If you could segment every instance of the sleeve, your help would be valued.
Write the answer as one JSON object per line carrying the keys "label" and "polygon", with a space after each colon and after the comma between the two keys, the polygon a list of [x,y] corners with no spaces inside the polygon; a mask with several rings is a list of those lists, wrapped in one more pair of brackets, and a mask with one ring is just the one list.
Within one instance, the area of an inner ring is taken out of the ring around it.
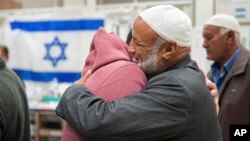
{"label": "sleeve", "polygon": [[155,82],[151,82],[139,93],[126,97],[121,100],[109,102],[106,102],[99,97],[94,97],[84,85],[71,85],[64,93],[56,109],[56,114],[63,118],[80,133],[87,136],[92,140],[107,140],[111,141],[115,140],[128,141],[150,141],[158,139],[167,139],[174,136],[183,130],[187,119],[191,103],[190,101],[189,90],[176,80],[169,79],[162,84],[156,81]]}
{"label": "sleeve", "polygon": [[[1,141],[3,135],[3,128],[4,128],[4,124],[3,124],[3,114],[2,114],[2,111],[0,111],[0,141]],[[1,109],[0,109],[1,110]]]}
{"label": "sleeve", "polygon": [[3,100],[4,100],[6,99],[2,98],[2,94],[6,93],[7,92],[3,89],[3,85],[4,81],[1,80],[1,76],[2,77],[0,74],[0,92],[1,96],[0,101],[0,141],[2,140],[4,130],[5,126],[5,116],[3,111],[3,107],[5,106],[3,102]]}

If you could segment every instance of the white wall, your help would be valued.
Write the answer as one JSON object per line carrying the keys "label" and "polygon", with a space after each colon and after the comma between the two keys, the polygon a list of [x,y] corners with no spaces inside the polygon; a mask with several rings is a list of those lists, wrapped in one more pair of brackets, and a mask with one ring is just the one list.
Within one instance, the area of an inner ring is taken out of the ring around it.
{"label": "white wall", "polygon": [[35,8],[48,7],[52,7],[57,6],[57,4],[58,0],[16,0],[14,1],[20,2],[22,3],[22,7],[25,8]]}
{"label": "white wall", "polygon": [[195,0],[195,22],[196,26],[202,26],[209,17],[213,15],[214,4],[214,0]]}
{"label": "white wall", "polygon": [[202,43],[203,39],[202,38],[202,29],[203,25],[208,18],[213,15],[213,7],[214,3],[213,0],[195,0],[195,14],[193,32],[193,44],[191,54],[192,59],[194,59],[198,64],[201,69],[205,71],[205,74],[210,69],[211,61],[208,61],[206,58],[206,53],[204,48],[203,50]]}
{"label": "white wall", "polygon": [[[63,0],[63,4],[65,7],[76,6],[82,6],[86,5],[86,0]],[[96,0],[91,0],[94,1]]]}

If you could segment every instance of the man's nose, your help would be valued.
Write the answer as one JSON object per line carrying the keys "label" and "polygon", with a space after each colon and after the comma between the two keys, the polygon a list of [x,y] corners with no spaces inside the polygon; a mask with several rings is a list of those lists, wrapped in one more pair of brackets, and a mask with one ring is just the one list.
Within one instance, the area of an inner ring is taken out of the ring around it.
{"label": "man's nose", "polygon": [[207,48],[208,46],[208,44],[206,40],[203,40],[203,45],[202,43],[203,48]]}
{"label": "man's nose", "polygon": [[128,52],[132,54],[136,53],[135,52],[135,47],[134,46],[130,44],[128,47]]}

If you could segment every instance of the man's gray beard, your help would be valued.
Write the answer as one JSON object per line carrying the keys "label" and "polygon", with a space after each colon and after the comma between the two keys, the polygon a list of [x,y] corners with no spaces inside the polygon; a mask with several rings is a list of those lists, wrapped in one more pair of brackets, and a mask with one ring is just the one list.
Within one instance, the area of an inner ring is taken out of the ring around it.
{"label": "man's gray beard", "polygon": [[139,64],[139,66],[144,72],[147,77],[151,77],[156,75],[163,71],[164,70],[164,66],[163,68],[158,61],[157,57],[157,53],[159,49],[160,48],[156,48],[156,50],[155,48],[149,56],[148,54],[148,58],[144,61]]}

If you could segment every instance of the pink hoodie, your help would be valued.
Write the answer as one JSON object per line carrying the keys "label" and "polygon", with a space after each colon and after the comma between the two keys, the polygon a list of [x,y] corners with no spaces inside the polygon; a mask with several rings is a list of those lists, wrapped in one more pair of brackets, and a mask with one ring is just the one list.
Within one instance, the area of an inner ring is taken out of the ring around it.
{"label": "pink hoodie", "polygon": [[[90,52],[86,60],[85,65],[83,69],[82,75],[91,69],[92,74],[85,84],[93,94],[97,96],[101,96],[104,100],[109,101],[120,99],[126,96],[140,91],[142,87],[146,84],[146,77],[143,72],[138,66],[138,65],[131,62],[129,55],[127,51],[127,47],[126,43],[122,41],[119,37],[114,34],[107,33],[102,27],[96,33],[93,38],[90,49]],[[79,134],[72,128],[66,123],[63,130],[62,141],[87,141],[87,138]]]}

